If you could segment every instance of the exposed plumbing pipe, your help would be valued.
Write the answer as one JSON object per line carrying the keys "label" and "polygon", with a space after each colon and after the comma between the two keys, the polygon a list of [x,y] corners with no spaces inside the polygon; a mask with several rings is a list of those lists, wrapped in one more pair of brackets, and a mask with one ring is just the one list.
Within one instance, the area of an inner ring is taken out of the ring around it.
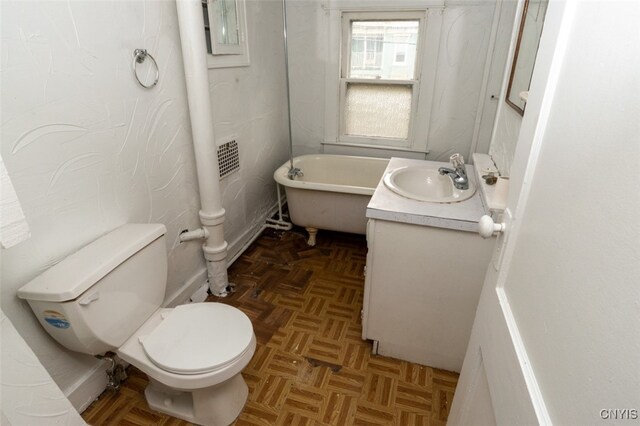
{"label": "exposed plumbing pipe", "polygon": [[283,25],[284,50],[286,85],[287,103],[288,121],[289,143],[289,155],[290,167],[287,175],[290,180],[303,176],[303,173],[300,169],[295,167],[293,161],[293,150],[292,127],[291,110],[290,87],[289,67],[288,50],[287,20],[286,5],[286,0],[282,0]]}
{"label": "exposed plumbing pipe", "polygon": [[206,228],[199,228],[192,231],[183,231],[179,236],[180,243],[198,239],[204,240],[208,238],[209,234]]}
{"label": "exposed plumbing pipe", "polygon": [[229,262],[229,265],[233,264],[252,243],[261,235],[264,230],[269,229],[274,229],[284,231],[290,231],[293,227],[292,223],[287,222],[283,219],[282,206],[282,200],[280,192],[280,186],[281,185],[277,184],[278,196],[278,219],[266,219],[266,223],[262,225],[258,231],[254,234],[250,240],[245,243],[231,259]]}
{"label": "exposed plumbing pipe", "polygon": [[107,376],[107,389],[111,390],[115,392],[119,391],[121,383],[127,378],[127,374],[124,365],[117,363],[115,358],[115,354],[109,352],[104,355],[96,355],[95,357],[99,359],[108,361],[110,365],[105,372]]}
{"label": "exposed plumbing pipe", "polygon": [[269,229],[273,229],[285,231],[292,229],[289,227],[288,229],[285,225],[271,224],[267,223],[262,225],[258,231],[252,236],[250,240],[245,243],[231,259],[229,263],[230,265],[234,263],[255,241],[261,235],[264,230]]}
{"label": "exposed plumbing pipe", "polygon": [[[282,205],[282,200],[280,188],[280,184],[276,183],[277,188],[278,210],[278,219],[269,219],[271,218],[266,219],[266,227],[275,228],[273,229],[283,230],[287,231],[293,229],[293,224],[284,220],[283,216]],[[263,229],[262,228],[261,233]]]}
{"label": "exposed plumbing pipe", "polygon": [[203,226],[202,232],[207,234],[203,246],[203,251],[206,262],[210,290],[214,296],[224,297],[228,294],[227,255],[227,243],[224,238],[223,224],[225,217],[225,211],[222,205],[217,154],[214,134],[210,96],[206,53],[207,49],[203,31],[204,25],[201,0],[176,0],[177,11],[188,100],[201,205],[199,216]]}

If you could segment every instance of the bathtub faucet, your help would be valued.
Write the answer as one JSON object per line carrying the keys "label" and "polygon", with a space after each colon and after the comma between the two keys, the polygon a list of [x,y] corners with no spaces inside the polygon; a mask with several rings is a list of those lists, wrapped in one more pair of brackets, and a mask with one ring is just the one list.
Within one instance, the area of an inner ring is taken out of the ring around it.
{"label": "bathtub faucet", "polygon": [[304,174],[301,169],[293,167],[291,167],[288,172],[287,175],[289,179],[293,180],[297,177],[302,177],[305,175]]}
{"label": "bathtub faucet", "polygon": [[440,167],[438,170],[441,175],[448,175],[452,180],[456,189],[465,190],[469,189],[469,184],[463,157],[460,153],[455,153],[450,157],[450,161],[454,169],[444,167]]}

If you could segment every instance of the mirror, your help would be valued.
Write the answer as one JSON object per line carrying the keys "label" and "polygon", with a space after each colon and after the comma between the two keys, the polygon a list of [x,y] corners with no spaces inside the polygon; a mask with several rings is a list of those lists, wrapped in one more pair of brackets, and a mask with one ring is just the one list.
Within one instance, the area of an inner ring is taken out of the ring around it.
{"label": "mirror", "polygon": [[244,38],[243,18],[244,6],[243,0],[202,0],[205,25],[205,31],[207,35],[207,48],[209,53],[213,55],[243,55],[245,50],[242,44],[246,44]]}
{"label": "mirror", "polygon": [[523,11],[509,82],[506,98],[506,102],[517,111],[520,115],[524,114],[527,98],[540,39],[542,33],[548,0],[525,0],[524,4]]}
{"label": "mirror", "polygon": [[224,45],[238,45],[239,43],[238,30],[239,32],[237,15],[236,0],[216,0],[214,3],[214,15],[216,16],[215,35],[217,42]]}

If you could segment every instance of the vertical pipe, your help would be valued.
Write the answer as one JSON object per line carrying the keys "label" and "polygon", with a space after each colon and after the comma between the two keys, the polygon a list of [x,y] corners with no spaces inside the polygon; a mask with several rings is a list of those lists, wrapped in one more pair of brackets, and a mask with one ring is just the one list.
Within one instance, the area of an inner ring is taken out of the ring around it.
{"label": "vertical pipe", "polygon": [[286,84],[287,102],[288,120],[289,142],[290,171],[294,170],[293,157],[293,149],[292,128],[291,111],[290,88],[289,66],[288,49],[287,22],[286,4],[286,0],[282,0],[283,22],[284,49],[285,67]]}
{"label": "vertical pipe", "polygon": [[176,2],[190,116],[201,205],[199,214],[201,222],[208,235],[203,245],[203,250],[207,265],[210,290],[214,295],[223,297],[227,295],[228,280],[226,263],[227,249],[223,227],[225,212],[222,204],[216,146],[214,136],[212,109],[210,99],[205,36],[201,0],[177,0]]}

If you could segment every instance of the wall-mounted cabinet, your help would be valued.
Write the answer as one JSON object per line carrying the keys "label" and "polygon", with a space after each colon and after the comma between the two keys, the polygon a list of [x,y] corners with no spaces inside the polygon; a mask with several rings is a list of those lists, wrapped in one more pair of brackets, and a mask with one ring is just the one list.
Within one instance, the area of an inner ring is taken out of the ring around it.
{"label": "wall-mounted cabinet", "polygon": [[203,0],[202,4],[208,55],[208,68],[216,68],[249,66],[249,56],[245,0]]}

